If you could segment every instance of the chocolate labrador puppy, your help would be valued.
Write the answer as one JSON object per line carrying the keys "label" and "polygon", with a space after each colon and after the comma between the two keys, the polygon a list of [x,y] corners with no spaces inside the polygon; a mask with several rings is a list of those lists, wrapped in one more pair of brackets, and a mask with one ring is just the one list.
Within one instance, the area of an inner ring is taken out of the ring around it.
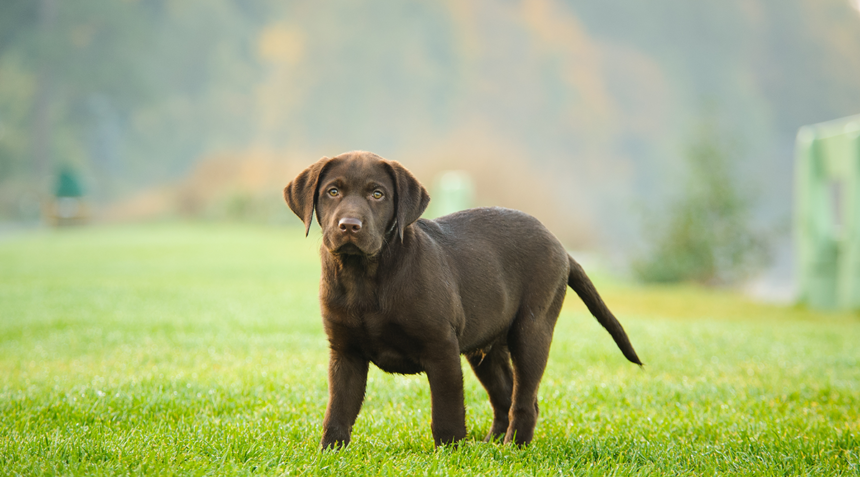
{"label": "chocolate labrador puppy", "polygon": [[322,229],[320,302],[323,322],[330,343],[329,394],[321,443],[323,448],[346,446],[364,399],[369,362],[387,372],[405,374],[426,373],[431,390],[432,430],[436,446],[459,441],[466,436],[463,380],[459,355],[465,355],[489,396],[495,416],[487,440],[504,437],[504,443],[529,444],[538,418],[538,388],[547,360],[555,323],[570,285],[632,363],[641,364],[622,327],[603,302],[588,276],[558,241],[538,220],[520,211],[498,208],[475,208],[431,220],[419,219],[430,201],[427,191],[403,165],[368,152],[349,152],[333,158],[323,158],[300,173],[283,191],[290,209],[304,221],[307,235],[315,214]]}

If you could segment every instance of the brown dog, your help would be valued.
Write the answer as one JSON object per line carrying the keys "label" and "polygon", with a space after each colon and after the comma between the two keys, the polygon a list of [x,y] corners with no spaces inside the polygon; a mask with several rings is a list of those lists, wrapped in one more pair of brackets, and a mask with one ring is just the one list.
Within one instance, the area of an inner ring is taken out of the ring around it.
{"label": "brown dog", "polygon": [[406,374],[426,372],[431,390],[433,435],[436,445],[459,441],[466,436],[462,372],[459,355],[465,355],[487,392],[495,414],[487,440],[503,437],[505,443],[529,444],[538,418],[538,387],[546,364],[554,327],[569,284],[613,338],[628,360],[641,364],[621,325],[604,304],[588,277],[554,236],[535,218],[514,210],[498,208],[471,209],[432,220],[419,219],[430,199],[424,187],[400,164],[367,152],[353,152],[319,160],[303,171],[283,190],[287,203],[309,231],[315,213],[322,230],[320,302],[324,326],[330,343],[329,398],[323,426],[322,448],[348,445],[352,427],[363,403],[369,362],[387,372]]}

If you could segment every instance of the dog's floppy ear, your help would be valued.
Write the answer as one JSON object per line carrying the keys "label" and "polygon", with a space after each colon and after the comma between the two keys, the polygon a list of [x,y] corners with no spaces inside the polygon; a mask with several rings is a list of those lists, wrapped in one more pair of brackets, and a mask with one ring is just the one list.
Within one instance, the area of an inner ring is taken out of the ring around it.
{"label": "dog's floppy ear", "polygon": [[414,176],[404,167],[396,161],[386,161],[395,182],[396,191],[395,206],[395,214],[398,232],[401,242],[403,241],[404,228],[416,221],[426,209],[430,200],[429,195],[426,190]]}
{"label": "dog's floppy ear", "polygon": [[291,210],[305,223],[307,237],[311,224],[313,220],[314,210],[317,198],[317,190],[319,178],[325,166],[331,160],[325,156],[304,170],[292,181],[284,188],[284,197]]}

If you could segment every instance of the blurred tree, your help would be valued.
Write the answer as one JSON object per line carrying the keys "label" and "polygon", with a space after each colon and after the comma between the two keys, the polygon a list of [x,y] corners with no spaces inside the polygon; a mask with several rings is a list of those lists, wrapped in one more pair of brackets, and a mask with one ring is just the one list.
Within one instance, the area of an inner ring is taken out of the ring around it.
{"label": "blurred tree", "polygon": [[9,47],[13,45],[16,39],[21,33],[34,26],[38,22],[39,8],[39,2],[31,0],[6,0],[0,4],[0,55],[2,55]]}
{"label": "blurred tree", "polygon": [[269,10],[264,1],[254,8],[239,0],[180,2],[167,0],[109,1],[11,0],[0,2],[0,216],[14,213],[14,203],[4,189],[20,190],[20,185],[46,193],[57,163],[76,165],[99,198],[111,198],[125,185],[141,186],[188,169],[194,161],[209,150],[247,144],[254,125],[249,104],[256,63],[251,41]]}
{"label": "blurred tree", "polygon": [[28,155],[29,147],[24,138],[29,137],[31,110],[31,101],[35,80],[32,73],[23,65],[20,55],[14,55],[13,48],[18,38],[25,32],[36,27],[38,20],[38,2],[27,0],[10,0],[0,3],[0,183],[20,173],[27,166],[24,157]]}
{"label": "blurred tree", "polygon": [[[751,161],[739,161],[732,166],[749,176],[766,176],[758,206],[766,212],[763,217],[776,223],[791,217],[794,137],[802,125],[855,114],[860,110],[860,19],[847,0],[727,0],[719,2],[692,2],[681,0],[654,0],[647,2],[607,2],[600,0],[565,0],[595,40],[605,45],[621,45],[655,62],[667,81],[669,94],[664,101],[645,100],[642,109],[646,111],[669,111],[670,127],[646,133],[631,131],[624,134],[619,144],[631,144],[623,150],[635,168],[633,176],[646,180],[637,189],[637,195],[656,205],[672,188],[654,186],[674,169],[684,165],[685,159],[673,149],[690,129],[684,123],[695,120],[697,108],[703,98],[712,98],[719,102],[723,117],[730,121],[733,131],[743,131]],[[645,91],[648,79],[640,83],[641,75],[626,73],[629,80],[612,93],[623,100],[626,91]],[[609,84],[617,82],[617,74],[610,74]],[[631,106],[621,103],[625,114]]]}
{"label": "blurred tree", "polygon": [[[53,0],[41,0],[37,2],[2,2],[0,17],[11,23],[0,40],[0,77],[11,78],[12,84],[0,86],[0,103],[6,106],[0,113],[0,124],[15,131],[16,135],[0,134],[0,154],[5,165],[0,182],[11,177],[29,177],[28,181],[45,193],[55,164],[59,161],[88,166],[87,132],[94,124],[93,118],[84,111],[87,100],[95,94],[100,94],[129,109],[139,103],[143,89],[140,76],[135,74],[135,44],[141,33],[133,4],[90,0],[72,3]],[[22,149],[19,132],[29,131],[27,145]],[[31,167],[22,167],[28,158]]]}
{"label": "blurred tree", "polygon": [[770,174],[762,195],[772,216],[788,215],[793,137],[797,126],[860,111],[860,19],[845,0],[766,0],[607,2],[600,0],[440,1],[184,0],[4,0],[0,2],[0,216],[10,214],[23,188],[36,185],[36,170],[52,171],[56,162],[75,164],[92,193],[107,199],[185,175],[201,157],[258,148],[314,157],[359,148],[418,163],[442,162],[439,151],[448,151],[450,162],[468,162],[468,152],[499,151],[522,162],[509,169],[555,177],[565,187],[549,187],[550,202],[569,213],[556,221],[574,223],[577,216],[601,217],[590,225],[604,238],[623,237],[614,246],[629,245],[639,231],[628,224],[630,203],[659,203],[673,190],[661,180],[685,161],[676,149],[702,97],[716,98],[734,130],[744,131],[756,160],[732,164],[750,174]]}
{"label": "blurred tree", "polygon": [[646,256],[634,262],[634,273],[644,281],[657,282],[695,281],[708,284],[730,283],[746,277],[756,267],[764,264],[768,244],[764,234],[752,227],[752,197],[739,182],[736,172],[737,152],[732,147],[732,143],[721,131],[714,114],[706,114],[692,135],[692,141],[686,150],[687,178],[683,195],[669,206],[665,216],[650,217],[644,229],[650,246]]}

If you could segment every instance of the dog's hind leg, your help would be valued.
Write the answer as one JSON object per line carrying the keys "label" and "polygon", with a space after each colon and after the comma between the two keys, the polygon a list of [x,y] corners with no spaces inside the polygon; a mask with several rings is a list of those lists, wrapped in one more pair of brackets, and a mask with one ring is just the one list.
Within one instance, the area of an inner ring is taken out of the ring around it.
{"label": "dog's hind leg", "polygon": [[513,442],[518,445],[527,445],[532,439],[539,412],[538,405],[538,389],[547,361],[555,323],[564,300],[565,290],[563,285],[542,307],[534,306],[526,306],[521,309],[509,332],[508,343],[512,361],[514,382],[512,396],[512,403],[509,414],[509,425],[503,442],[507,443]]}
{"label": "dog's hind leg", "polygon": [[494,345],[486,352],[478,351],[469,355],[468,360],[475,374],[487,392],[494,412],[494,417],[491,429],[484,440],[488,442],[494,439],[502,438],[506,433],[509,423],[509,413],[511,405],[513,386],[513,376],[510,363],[510,354],[506,346],[500,343]]}

